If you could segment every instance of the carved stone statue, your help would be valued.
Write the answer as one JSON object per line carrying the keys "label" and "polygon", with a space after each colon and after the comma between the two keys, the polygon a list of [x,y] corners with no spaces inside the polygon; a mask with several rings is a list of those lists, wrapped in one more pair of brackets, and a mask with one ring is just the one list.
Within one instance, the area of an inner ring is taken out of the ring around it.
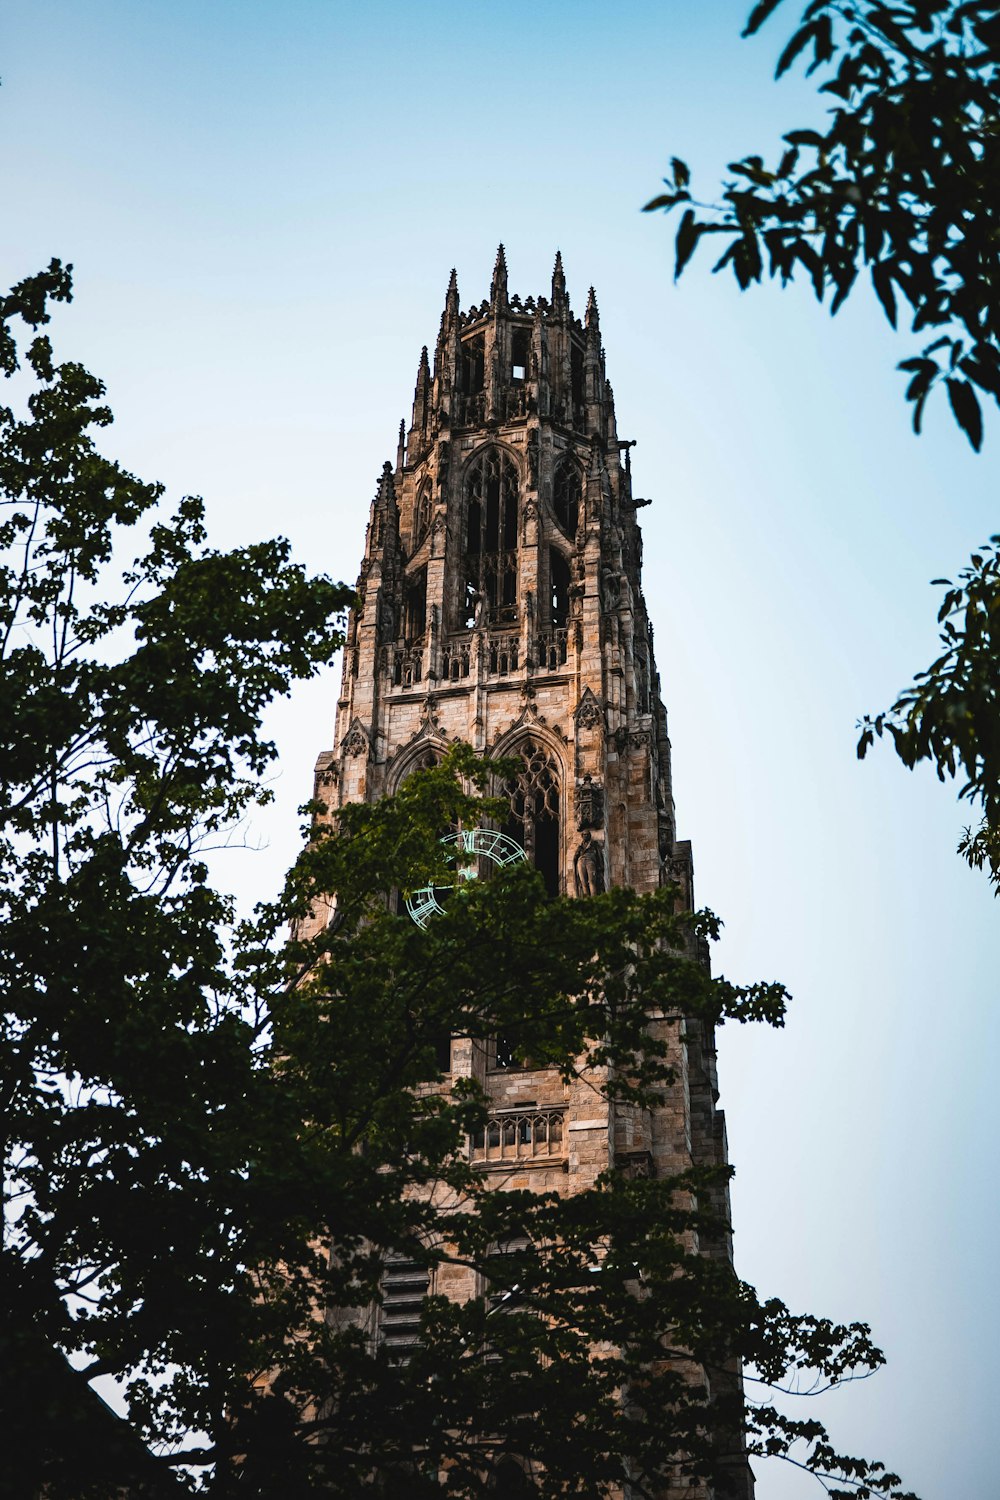
{"label": "carved stone statue", "polygon": [[577,790],[578,826],[580,830],[601,828],[603,822],[603,788],[599,785],[595,785],[590,773],[586,773],[581,784]]}
{"label": "carved stone statue", "polygon": [[594,842],[592,835],[588,828],[584,833],[574,857],[574,874],[576,895],[580,897],[598,895],[602,893],[604,886],[603,855],[601,845]]}
{"label": "carved stone statue", "polygon": [[528,486],[530,490],[537,491],[538,485],[539,450],[539,436],[537,428],[533,428],[528,432],[527,443]]}

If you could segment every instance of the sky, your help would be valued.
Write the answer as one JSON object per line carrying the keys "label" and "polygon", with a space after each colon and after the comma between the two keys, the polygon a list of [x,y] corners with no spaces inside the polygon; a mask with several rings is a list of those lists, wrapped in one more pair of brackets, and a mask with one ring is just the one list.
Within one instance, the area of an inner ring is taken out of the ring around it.
{"label": "sky", "polygon": [[[725,1033],[719,1065],[732,1159],[736,1258],[741,1275],[800,1310],[870,1323],[889,1363],[874,1379],[836,1392],[820,1409],[842,1447],[882,1456],[924,1500],[992,1500],[997,1491],[993,1436],[1000,1302],[996,1285],[1000,907],[954,851],[970,812],[926,768],[909,774],[885,747],[858,763],[856,719],[887,704],[936,651],[934,576],[952,576],[997,527],[995,420],[977,458],[939,405],[915,439],[894,365],[916,342],[889,329],[871,295],[859,293],[832,321],[804,289],[739,291],[698,260],[674,286],[671,222],[639,212],[678,154],[707,198],[727,162],[821,118],[822,102],[804,79],[771,80],[788,21],[741,41],[746,3],[561,0],[347,4],[340,0],[9,0],[3,34],[0,127],[5,163],[4,286],[59,256],[75,265],[75,302],[54,323],[56,347],[103,377],[116,418],[107,449],[140,476],[206,499],[212,540],[222,547],[280,532],[307,564],[353,583],[375,482],[410,405],[420,346],[434,340],[452,265],[465,306],[486,296],[498,241],[506,243],[511,292],[546,295],[557,246],[577,313],[595,285],[621,437],[637,439],[632,472],[644,497],[645,584],[672,738],[679,835],[693,839],[697,898],[725,918],[715,969],[735,979],[782,979],[795,997],[785,1029]],[[331,744],[339,669],[277,706],[270,722],[280,750],[273,805],[252,830],[260,850],[227,854],[221,875],[246,903],[272,894],[293,854],[315,754]],[[820,1490],[805,1474],[757,1462],[758,1500],[805,1500]]]}

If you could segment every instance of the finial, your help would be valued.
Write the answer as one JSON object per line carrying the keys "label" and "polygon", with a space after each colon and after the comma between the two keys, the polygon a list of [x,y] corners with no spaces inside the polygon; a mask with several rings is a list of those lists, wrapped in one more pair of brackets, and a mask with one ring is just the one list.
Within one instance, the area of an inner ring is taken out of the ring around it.
{"label": "finial", "polygon": [[459,295],[456,270],[452,267],[450,274],[446,296],[445,311],[445,318],[456,317],[459,310]]}
{"label": "finial", "polygon": [[401,419],[399,426],[397,446],[397,461],[396,466],[397,472],[401,473],[404,467],[405,461],[406,428],[405,419]]}
{"label": "finial", "polygon": [[585,325],[588,330],[593,329],[596,336],[599,328],[599,311],[595,291],[592,285],[589,289],[585,317]]}
{"label": "finial", "polygon": [[498,248],[491,285],[490,301],[492,306],[506,305],[507,297],[507,268],[504,247],[502,241]]}
{"label": "finial", "polygon": [[415,393],[415,399],[419,398],[420,394],[430,384],[430,369],[427,345],[424,345],[421,350],[416,380]]}
{"label": "finial", "polygon": [[557,249],[552,278],[552,301],[554,307],[560,305],[566,301],[566,281],[563,266],[561,251]]}

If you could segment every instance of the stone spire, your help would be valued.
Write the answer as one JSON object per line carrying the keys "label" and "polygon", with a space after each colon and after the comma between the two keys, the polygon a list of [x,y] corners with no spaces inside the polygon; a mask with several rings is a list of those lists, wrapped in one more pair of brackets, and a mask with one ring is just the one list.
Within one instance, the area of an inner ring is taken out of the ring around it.
{"label": "stone spire", "polygon": [[551,299],[553,310],[560,310],[568,306],[568,302],[566,290],[566,281],[562,260],[561,251],[557,249],[552,277]]}
{"label": "stone spire", "polygon": [[495,311],[506,311],[508,304],[507,269],[504,246],[501,242],[498,248],[491,285],[490,296],[491,309]]}
{"label": "stone spire", "polygon": [[598,343],[600,339],[599,318],[599,311],[595,291],[592,285],[589,289],[585,315],[585,326],[589,335]]}
{"label": "stone spire", "polygon": [[446,320],[452,321],[458,317],[460,304],[456,270],[453,266],[451,270],[447,289],[444,316]]}
{"label": "stone spire", "polygon": [[405,454],[406,436],[405,419],[401,419],[398,432],[396,472],[397,476],[401,476],[405,463]]}
{"label": "stone spire", "polygon": [[411,432],[423,434],[426,429],[429,410],[430,378],[430,371],[427,346],[424,345],[421,352],[415,386]]}
{"label": "stone spire", "polygon": [[379,479],[375,495],[372,501],[368,537],[368,556],[374,561],[395,551],[395,544],[398,537],[398,511],[392,465],[388,460],[384,463]]}

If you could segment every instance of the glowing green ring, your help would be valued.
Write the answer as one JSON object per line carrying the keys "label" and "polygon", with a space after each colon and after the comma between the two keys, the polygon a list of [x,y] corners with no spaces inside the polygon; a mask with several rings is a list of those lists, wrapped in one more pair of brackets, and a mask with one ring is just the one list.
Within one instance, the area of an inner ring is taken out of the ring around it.
{"label": "glowing green ring", "polygon": [[[486,857],[500,867],[526,860],[524,850],[509,836],[495,830],[481,828],[450,834],[441,839],[441,844],[468,855]],[[437,887],[430,885],[417,889],[406,896],[405,903],[408,913],[417,925],[424,929],[431,917],[442,913],[444,909],[437,897]],[[477,870],[470,864],[464,864],[457,870],[460,882],[477,879]]]}

